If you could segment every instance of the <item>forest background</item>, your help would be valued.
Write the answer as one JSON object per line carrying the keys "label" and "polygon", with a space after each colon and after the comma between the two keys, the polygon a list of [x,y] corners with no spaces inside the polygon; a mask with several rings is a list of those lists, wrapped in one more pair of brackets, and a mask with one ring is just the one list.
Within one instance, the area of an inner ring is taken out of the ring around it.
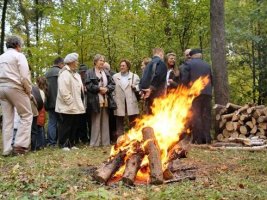
{"label": "forest background", "polygon": [[[92,67],[92,58],[97,53],[104,54],[114,71],[118,71],[119,61],[123,58],[129,59],[133,65],[132,70],[140,75],[141,71],[140,67],[142,59],[151,55],[151,49],[155,47],[161,47],[167,52],[174,52],[178,55],[177,66],[183,61],[183,51],[188,48],[202,48],[204,55],[204,59],[211,64],[216,73],[215,80],[224,76],[219,70],[215,71],[215,66],[219,69],[225,68],[226,77],[223,81],[223,87],[220,82],[214,90],[223,90],[227,93],[223,103],[229,101],[239,104],[250,102],[264,104],[267,93],[267,27],[263,25],[267,24],[267,2],[263,0],[229,0],[223,1],[219,0],[124,0],[5,0],[0,2],[1,30],[1,54],[4,50],[4,37],[11,34],[21,35],[25,41],[24,53],[26,54],[33,73],[33,79],[43,74],[51,66],[54,59],[58,56],[64,56],[72,51],[80,54],[80,62]],[[213,15],[222,14],[224,26],[220,26],[220,30],[224,33],[225,39],[218,34],[212,34],[212,11]],[[219,51],[221,46],[217,46],[219,59],[225,57],[225,65],[216,63],[216,59],[212,59],[212,53],[216,53],[217,49],[212,49],[212,41],[218,41],[222,38],[224,51]],[[218,13],[216,6],[224,13]],[[218,95],[216,102],[220,102]]]}

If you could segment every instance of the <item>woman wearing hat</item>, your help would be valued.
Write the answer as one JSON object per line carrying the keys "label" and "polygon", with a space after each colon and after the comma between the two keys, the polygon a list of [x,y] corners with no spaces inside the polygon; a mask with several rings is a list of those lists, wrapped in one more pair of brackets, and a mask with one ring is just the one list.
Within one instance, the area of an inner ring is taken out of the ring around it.
{"label": "woman wearing hat", "polygon": [[59,146],[64,150],[68,151],[71,149],[78,149],[75,146],[75,138],[78,133],[79,123],[79,119],[81,114],[85,113],[84,102],[83,104],[84,94],[84,90],[82,81],[80,75],[76,72],[78,65],[78,53],[71,53],[66,56],[64,60],[65,66],[60,70],[58,78],[58,92],[55,111],[60,114],[59,129],[58,138]]}

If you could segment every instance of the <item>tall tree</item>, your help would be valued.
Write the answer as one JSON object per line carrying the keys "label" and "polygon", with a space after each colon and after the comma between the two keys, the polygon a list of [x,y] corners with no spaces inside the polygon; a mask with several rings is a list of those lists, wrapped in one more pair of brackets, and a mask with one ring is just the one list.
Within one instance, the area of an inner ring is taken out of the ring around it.
{"label": "tall tree", "polygon": [[219,104],[226,105],[229,100],[228,78],[227,73],[226,57],[225,44],[225,39],[224,16],[224,1],[218,0],[212,0],[210,1],[211,5],[210,7],[211,21],[211,55],[212,63],[214,78],[213,77],[214,83],[215,103]]}
{"label": "tall tree", "polygon": [[8,0],[4,0],[4,2],[2,10],[1,26],[1,40],[0,44],[1,44],[0,50],[0,54],[4,53],[4,46],[5,30],[6,15]]}

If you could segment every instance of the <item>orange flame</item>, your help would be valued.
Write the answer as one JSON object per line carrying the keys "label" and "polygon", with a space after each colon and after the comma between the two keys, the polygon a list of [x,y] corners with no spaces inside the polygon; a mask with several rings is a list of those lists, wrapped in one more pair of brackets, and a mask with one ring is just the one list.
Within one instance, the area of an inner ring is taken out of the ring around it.
{"label": "orange flame", "polygon": [[[134,151],[132,147],[132,142],[137,141],[141,142],[143,138],[142,137],[142,129],[145,127],[152,127],[161,151],[161,159],[163,170],[166,166],[165,165],[168,160],[168,151],[171,146],[179,141],[181,133],[186,131],[187,127],[185,127],[186,123],[191,116],[191,112],[190,111],[192,103],[195,97],[197,97],[203,89],[209,82],[209,77],[202,77],[191,83],[189,88],[182,86],[178,87],[177,89],[172,91],[165,96],[155,99],[152,106],[152,115],[144,115],[136,121],[136,125],[131,129],[124,135],[119,138],[116,145],[112,147],[111,153],[111,157],[112,157],[122,150],[127,150],[127,155],[125,161],[127,160]],[[137,179],[142,179],[148,180],[148,170],[144,171],[141,167],[137,174]],[[122,166],[115,176],[122,176],[124,167],[126,166]],[[143,159],[142,166],[146,166],[148,162],[147,156],[146,159]]]}

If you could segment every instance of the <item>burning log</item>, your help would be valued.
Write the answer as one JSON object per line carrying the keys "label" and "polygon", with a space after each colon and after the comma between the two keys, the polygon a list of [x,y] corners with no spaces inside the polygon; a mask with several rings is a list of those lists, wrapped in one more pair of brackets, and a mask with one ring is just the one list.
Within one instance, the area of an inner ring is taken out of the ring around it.
{"label": "burning log", "polygon": [[163,173],[160,154],[160,149],[158,145],[154,134],[154,130],[150,127],[146,127],[142,129],[143,139],[146,144],[145,146],[145,150],[148,155],[150,171],[150,183],[153,184],[162,184],[163,182]]}
{"label": "burning log", "polygon": [[120,166],[124,164],[124,158],[126,155],[126,151],[121,151],[112,159],[106,163],[105,163],[97,169],[94,176],[93,177],[95,180],[101,183],[106,183],[111,176],[120,168]]}
{"label": "burning log", "polygon": [[134,154],[127,160],[126,165],[126,167],[123,176],[122,181],[126,184],[130,185],[134,185],[134,181],[137,173],[140,167],[142,160],[144,156],[144,152],[139,152]]}

